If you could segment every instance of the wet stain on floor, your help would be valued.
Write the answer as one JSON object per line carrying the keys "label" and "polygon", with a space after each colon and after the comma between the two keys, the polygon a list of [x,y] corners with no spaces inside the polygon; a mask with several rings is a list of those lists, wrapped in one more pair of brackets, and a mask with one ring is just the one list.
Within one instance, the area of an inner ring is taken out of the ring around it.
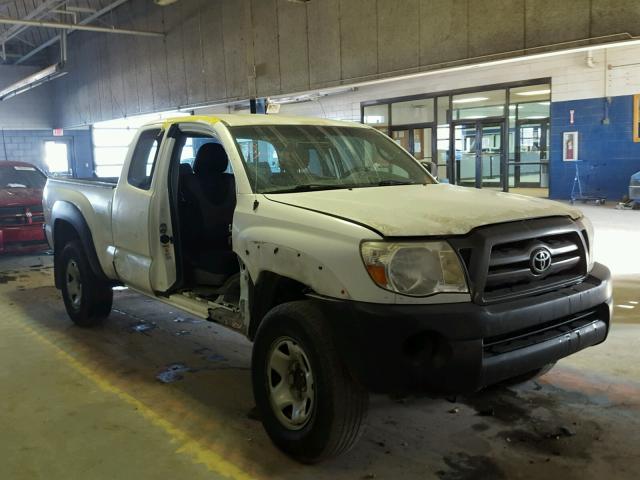
{"label": "wet stain on floor", "polygon": [[477,415],[483,417],[492,417],[504,423],[509,424],[516,421],[531,420],[531,409],[541,406],[537,401],[535,405],[530,405],[520,397],[515,391],[501,387],[493,387],[473,395],[461,397],[459,402],[469,406],[475,410]]}
{"label": "wet stain on floor", "polygon": [[444,463],[450,468],[447,470],[441,470],[437,472],[438,478],[442,480],[475,480],[479,479],[488,480],[499,480],[507,478],[504,473],[491,458],[484,456],[475,456],[460,452],[453,455],[443,457]]}

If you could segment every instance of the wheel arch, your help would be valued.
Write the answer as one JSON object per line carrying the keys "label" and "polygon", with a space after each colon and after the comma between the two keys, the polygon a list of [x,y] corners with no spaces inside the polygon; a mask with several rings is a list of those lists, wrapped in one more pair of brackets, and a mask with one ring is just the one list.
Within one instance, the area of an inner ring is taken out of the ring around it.
{"label": "wheel arch", "polygon": [[80,210],[74,205],[69,202],[63,201],[58,201],[53,205],[51,216],[54,256],[54,276],[56,288],[61,288],[62,282],[62,269],[58,263],[62,249],[67,242],[78,239],[83,247],[91,269],[96,276],[105,281],[109,281],[100,265],[93,241],[93,237],[86,221]]}
{"label": "wheel arch", "polygon": [[249,303],[250,319],[248,331],[248,338],[253,341],[259,326],[265,316],[271,309],[280,304],[306,298],[308,294],[313,292],[311,288],[298,280],[270,271],[261,271],[255,283],[250,279],[249,292]]}

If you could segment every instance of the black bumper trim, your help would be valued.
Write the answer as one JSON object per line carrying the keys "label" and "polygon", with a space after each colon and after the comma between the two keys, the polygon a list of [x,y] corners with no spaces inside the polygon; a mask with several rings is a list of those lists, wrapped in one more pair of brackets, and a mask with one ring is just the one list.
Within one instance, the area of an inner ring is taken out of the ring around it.
{"label": "black bumper trim", "polygon": [[[328,299],[315,299],[332,327],[337,347],[353,376],[374,392],[406,391],[426,391],[446,393],[463,393],[477,390],[489,385],[536,369],[606,339],[611,313],[611,286],[609,269],[597,263],[582,283],[543,294],[490,305],[467,303],[410,305],[390,305]],[[522,347],[492,355],[486,351],[485,341],[494,338],[521,338],[531,332],[550,331],[558,326],[557,335],[548,335],[538,342],[528,342]],[[571,320],[589,314],[587,323],[571,324]]]}
{"label": "black bumper trim", "polygon": [[598,320],[555,338],[520,349],[494,356],[483,356],[483,368],[482,385],[491,385],[532,370],[531,365],[542,366],[556,361],[586,348],[603,342],[607,336],[608,324],[604,321]]}

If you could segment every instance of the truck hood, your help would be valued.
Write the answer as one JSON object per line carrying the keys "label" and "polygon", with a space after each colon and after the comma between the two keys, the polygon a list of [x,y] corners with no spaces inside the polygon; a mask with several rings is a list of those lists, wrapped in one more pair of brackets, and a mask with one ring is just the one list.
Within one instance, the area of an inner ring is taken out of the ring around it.
{"label": "truck hood", "polygon": [[429,184],[362,188],[264,195],[270,200],[323,213],[368,226],[386,236],[394,237],[447,235],[463,235],[477,227],[485,225],[534,218],[553,216],[568,216],[574,219],[582,217],[581,212],[557,202],[514,194],[441,184]]}
{"label": "truck hood", "polygon": [[0,190],[0,207],[17,206],[41,205],[43,192],[41,189],[23,188],[4,188]]}

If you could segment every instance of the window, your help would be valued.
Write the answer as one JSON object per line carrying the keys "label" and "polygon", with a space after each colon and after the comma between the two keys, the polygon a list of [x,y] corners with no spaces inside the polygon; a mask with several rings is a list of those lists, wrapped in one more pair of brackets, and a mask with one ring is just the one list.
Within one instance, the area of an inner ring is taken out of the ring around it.
{"label": "window", "polygon": [[45,141],[44,145],[45,149],[45,163],[49,172],[54,175],[65,175],[69,173],[69,165],[67,145],[67,142],[51,141]]}
{"label": "window", "polygon": [[159,129],[149,129],[141,133],[136,144],[129,169],[127,179],[130,185],[146,190],[150,188],[155,162],[163,132]]}
{"label": "window", "polygon": [[456,95],[452,98],[454,120],[475,120],[496,117],[500,117],[504,115],[506,96],[506,90],[496,90],[492,91],[485,91]]}
{"label": "window", "polygon": [[46,177],[38,170],[34,167],[28,166],[10,166],[0,165],[0,188],[13,188],[36,189],[43,189],[46,182]]}
{"label": "window", "polygon": [[423,99],[394,103],[391,106],[391,117],[393,126],[403,125],[429,123],[434,121],[434,100],[431,98],[427,99]]}
{"label": "window", "polygon": [[343,188],[359,188],[389,185],[424,184],[433,182],[417,162],[387,137],[369,129],[350,127],[322,127],[311,125],[300,126],[278,125],[231,127],[231,133],[235,138],[249,177],[256,193],[276,193]]}
{"label": "window", "polygon": [[372,126],[386,132],[386,128],[389,124],[388,119],[388,115],[389,107],[387,103],[382,105],[378,105],[366,106],[363,108],[364,114],[364,123],[368,125]]}

